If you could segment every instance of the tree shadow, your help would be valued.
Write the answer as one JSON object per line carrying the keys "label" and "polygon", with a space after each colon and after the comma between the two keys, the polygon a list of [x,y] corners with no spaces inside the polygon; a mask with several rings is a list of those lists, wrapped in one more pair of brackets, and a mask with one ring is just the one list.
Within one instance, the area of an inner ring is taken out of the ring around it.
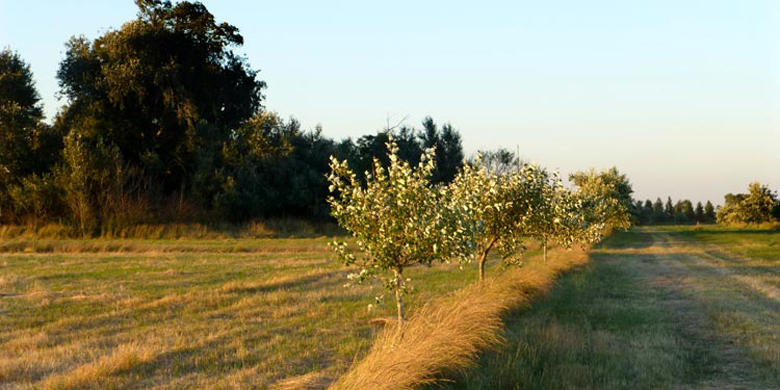
{"label": "tree shadow", "polygon": [[641,249],[651,247],[654,242],[653,235],[655,235],[651,232],[640,230],[631,230],[629,231],[616,231],[614,232],[604,240],[595,245],[593,249]]}

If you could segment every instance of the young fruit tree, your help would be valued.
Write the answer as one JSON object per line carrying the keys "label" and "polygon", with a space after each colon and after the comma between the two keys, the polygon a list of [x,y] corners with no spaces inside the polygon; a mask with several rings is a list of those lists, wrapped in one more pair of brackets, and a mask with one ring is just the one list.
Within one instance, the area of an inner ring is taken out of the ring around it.
{"label": "young fruit tree", "polygon": [[521,196],[522,182],[520,172],[498,173],[489,169],[478,156],[472,164],[465,164],[448,187],[445,212],[449,212],[455,222],[448,225],[455,228],[449,235],[455,240],[454,248],[462,262],[478,261],[479,275],[480,281],[485,279],[485,264],[489,254],[493,248],[499,250],[505,261],[518,252],[524,249],[521,240],[521,222],[518,208],[523,204]]}
{"label": "young fruit tree", "polygon": [[539,241],[543,250],[543,258],[546,263],[548,256],[548,246],[550,242],[556,242],[568,248],[578,242],[591,242],[597,239],[593,235],[593,230],[583,217],[582,204],[569,190],[564,187],[561,180],[556,172],[551,175],[544,169],[536,169],[527,172],[526,198],[535,200],[528,208],[527,215],[524,221],[524,233]]}
{"label": "young fruit tree", "polygon": [[[575,173],[569,176],[570,181],[576,185],[575,196],[582,204],[583,215],[589,226],[593,229],[601,225],[613,228],[628,229],[630,225],[630,212],[633,189],[625,174],[620,174],[615,167],[598,173],[594,169]],[[674,214],[670,199],[667,203],[667,217],[673,218]]]}
{"label": "young fruit tree", "polygon": [[422,155],[419,165],[414,168],[407,162],[399,159],[397,145],[391,137],[387,145],[389,153],[389,166],[385,169],[378,160],[374,160],[373,172],[365,172],[365,186],[345,162],[331,157],[331,171],[328,176],[330,191],[335,194],[329,197],[332,213],[340,225],[352,235],[362,256],[356,257],[344,242],[333,242],[333,247],[345,265],[358,265],[359,271],[349,275],[350,280],[359,283],[371,277],[381,278],[386,289],[394,292],[397,308],[398,326],[401,330],[404,317],[404,306],[403,297],[407,287],[403,272],[406,267],[419,264],[428,266],[437,261],[449,261],[452,240],[447,236],[446,219],[440,211],[443,191],[432,185],[430,180],[435,168],[434,152],[431,148]]}

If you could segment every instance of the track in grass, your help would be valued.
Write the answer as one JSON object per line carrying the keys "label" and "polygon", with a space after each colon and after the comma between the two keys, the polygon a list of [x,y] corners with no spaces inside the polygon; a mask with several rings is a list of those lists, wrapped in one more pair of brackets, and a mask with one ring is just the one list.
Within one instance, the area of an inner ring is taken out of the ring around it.
{"label": "track in grass", "polygon": [[516,315],[508,324],[508,345],[501,350],[484,354],[479,370],[454,377],[453,389],[649,389],[670,388],[693,389],[780,389],[780,306],[776,294],[780,278],[780,232],[708,230],[693,232],[683,228],[637,229],[629,233],[619,233],[592,252],[594,262],[586,270],[564,278],[549,297],[527,312]]}

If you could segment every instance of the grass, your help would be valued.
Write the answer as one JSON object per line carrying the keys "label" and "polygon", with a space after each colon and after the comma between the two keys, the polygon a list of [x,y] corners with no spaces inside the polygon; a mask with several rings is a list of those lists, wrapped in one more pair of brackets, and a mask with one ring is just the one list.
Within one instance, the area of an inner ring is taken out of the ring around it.
{"label": "grass", "polygon": [[[367,350],[379,328],[368,323],[373,318],[394,315],[392,301],[369,312],[366,307],[380,290],[366,286],[344,288],[346,269],[333,262],[324,237],[319,239],[207,240],[160,241],[130,240],[122,244],[135,246],[137,251],[122,253],[105,252],[85,253],[82,240],[61,243],[76,248],[72,253],[4,253],[0,258],[0,389],[90,389],[148,388],[161,389],[195,388],[212,389],[265,388],[282,379],[315,372],[334,373],[345,371],[355,358]],[[458,271],[456,266],[442,266],[431,269],[411,268],[407,273],[420,288],[409,299],[411,309],[417,308],[434,297],[462,287],[477,277],[475,270]],[[252,251],[233,251],[238,246]]]}
{"label": "grass", "polygon": [[336,382],[330,389],[335,390],[368,389],[381,390],[386,389],[412,390],[424,385],[440,383],[443,375],[464,370],[474,365],[480,352],[502,344],[503,316],[510,310],[515,310],[527,306],[531,301],[549,290],[558,274],[583,264],[588,260],[583,252],[558,250],[547,262],[542,263],[538,257],[524,267],[500,273],[482,283],[473,283],[469,286],[423,307],[405,324],[402,333],[390,328],[380,334],[368,354]]}
{"label": "grass", "polygon": [[[367,311],[379,289],[366,286],[343,288],[348,270],[332,261],[326,238],[189,238],[65,240],[16,238],[0,241],[0,288],[0,389],[128,389],[132,388],[275,389],[414,389],[422,387],[461,389],[560,389],[777,388],[780,381],[780,254],[777,248],[780,232],[760,229],[661,227],[619,232],[590,252],[590,264],[555,283],[557,275],[589,261],[581,251],[556,251],[547,265],[537,261],[533,250],[524,268],[505,270],[495,265],[487,271],[492,280],[480,286],[474,266],[460,272],[455,265],[440,265],[431,269],[411,268],[406,273],[419,289],[406,300],[413,311],[402,335],[371,322],[395,315],[392,301]],[[537,298],[552,289],[547,299]]]}
{"label": "grass", "polygon": [[780,269],[780,250],[776,248],[780,232],[773,230],[709,227],[696,231],[691,227],[642,228],[614,235],[592,252],[592,263],[583,271],[564,277],[548,298],[508,319],[506,347],[482,354],[478,369],[449,377],[453,382],[445,389],[564,389],[779,388],[780,381],[780,297],[770,295]]}
{"label": "grass", "polygon": [[[333,222],[314,222],[292,218],[278,218],[240,224],[220,223],[213,224],[195,223],[131,224],[133,225],[103,227],[99,231],[91,233],[88,238],[113,239],[141,239],[145,240],[176,239],[188,238],[193,239],[262,238],[299,237],[311,238],[324,236],[343,235],[344,231]],[[31,225],[0,225],[0,240],[35,240],[39,239],[54,240],[83,238],[80,229],[73,225],[57,223],[49,223],[36,229]]]}

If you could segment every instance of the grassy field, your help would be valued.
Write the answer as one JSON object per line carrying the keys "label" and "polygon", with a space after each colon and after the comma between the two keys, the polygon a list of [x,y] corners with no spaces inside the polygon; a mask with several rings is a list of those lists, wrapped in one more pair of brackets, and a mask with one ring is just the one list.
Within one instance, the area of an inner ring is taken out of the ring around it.
{"label": "grassy field", "polygon": [[479,369],[454,377],[450,389],[775,389],[780,388],[780,235],[778,230],[754,230],[706,227],[697,232],[690,227],[635,228],[632,232],[615,234],[592,252],[592,263],[585,270],[564,278],[547,299],[510,319],[507,327],[508,341],[505,347],[482,355]]}
{"label": "grassy field", "polygon": [[[406,273],[419,288],[408,300],[413,313],[438,297],[446,297],[443,307],[427,306],[404,340],[412,354],[398,355],[395,341],[370,320],[395,315],[393,302],[368,310],[380,288],[367,286],[344,288],[347,269],[336,264],[324,238],[93,239],[85,240],[12,238],[0,243],[0,389],[266,389],[288,378],[332,378],[354,368],[336,387],[353,389],[374,371],[407,377],[410,371],[423,369],[416,363],[398,374],[384,363],[392,359],[404,367],[462,339],[461,334],[480,330],[484,341],[464,346],[459,364],[466,367],[476,345],[495,345],[493,333],[507,307],[519,307],[507,319],[504,345],[481,355],[478,368],[444,376],[452,389],[595,389],[731,388],[770,389],[780,387],[780,231],[717,228],[657,227],[618,233],[590,252],[591,264],[561,279],[549,297],[527,307],[533,295],[513,298],[514,291],[534,291],[533,286],[551,283],[550,267],[563,271],[583,262],[572,262],[581,252],[556,251],[549,264],[539,264],[531,251],[526,268],[504,271],[495,266],[488,273],[502,276],[485,289],[464,288],[477,278],[474,266],[461,271],[454,265],[439,265],[432,269],[412,268]],[[428,372],[414,380],[424,382],[450,361],[425,358]],[[457,310],[476,324],[492,319],[481,330],[458,320]]]}
{"label": "grassy field", "polygon": [[[5,241],[6,253],[0,255],[0,389],[83,389],[140,388],[163,389],[197,388],[208,389],[265,388],[279,379],[315,371],[343,372],[361,351],[366,351],[378,328],[370,326],[369,319],[394,315],[392,303],[369,312],[366,307],[381,290],[367,286],[344,288],[347,270],[334,262],[325,237],[320,239],[102,240]],[[458,271],[457,266],[440,266],[430,269],[411,268],[407,274],[421,288],[408,299],[412,311],[433,297],[462,287],[476,278],[475,270]]]}

